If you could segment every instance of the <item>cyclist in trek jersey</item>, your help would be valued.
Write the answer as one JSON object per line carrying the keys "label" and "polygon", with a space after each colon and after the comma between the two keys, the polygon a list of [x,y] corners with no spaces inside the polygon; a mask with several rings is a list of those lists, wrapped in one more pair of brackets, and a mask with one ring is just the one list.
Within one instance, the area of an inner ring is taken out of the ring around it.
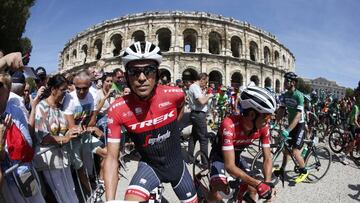
{"label": "cyclist in trek jersey", "polygon": [[120,148],[121,132],[122,125],[127,130],[127,134],[134,142],[137,150],[141,156],[136,173],[134,175],[127,189],[125,196],[125,200],[134,201],[145,201],[149,199],[150,192],[162,182],[171,183],[174,191],[181,202],[197,202],[197,197],[194,185],[191,177],[182,158],[180,143],[180,133],[178,123],[183,113],[184,101],[184,93],[180,88],[167,86],[157,85],[159,78],[159,66],[162,60],[162,56],[159,47],[149,42],[136,42],[126,49],[122,57],[122,62],[125,69],[125,77],[128,85],[131,89],[131,94],[118,98],[111,106],[108,113],[108,127],[109,131],[108,140],[108,155],[105,160],[105,177],[106,197],[107,201],[115,199],[117,185],[118,183],[118,160]]}
{"label": "cyclist in trek jersey", "polygon": [[[289,110],[288,111],[288,121],[289,125],[286,130],[282,130],[281,134],[285,137],[290,137],[289,143],[292,148],[292,153],[296,160],[299,165],[299,176],[295,179],[295,183],[299,183],[305,180],[309,173],[308,172],[305,167],[305,163],[300,151],[303,146],[304,142],[305,133],[304,132],[305,127],[304,98],[303,93],[296,89],[297,80],[298,78],[296,74],[292,72],[289,72],[284,75],[285,83],[285,87],[287,91],[284,96],[284,103],[280,106],[278,115],[277,116],[277,120],[281,120],[284,115],[285,109]],[[274,171],[274,174],[278,175],[282,174],[285,169],[289,155],[288,157],[285,150],[284,152],[285,154],[283,160],[281,168]]]}
{"label": "cyclist in trek jersey", "polygon": [[[210,192],[208,196],[208,200],[213,201],[220,201],[221,197],[217,191],[222,191],[228,193],[227,181],[225,173],[225,169],[233,178],[239,178],[249,185],[251,197],[254,201],[257,193],[260,198],[270,199],[272,191],[271,177],[272,171],[272,158],[270,148],[270,140],[269,127],[268,123],[276,108],[276,102],[274,97],[266,89],[257,87],[248,87],[240,94],[240,101],[243,111],[241,115],[233,115],[225,118],[220,127],[219,132],[219,140],[213,146],[210,157],[212,162],[211,167]],[[260,139],[264,156],[263,167],[264,181],[257,180],[246,174],[250,170],[248,165],[245,160],[241,158],[241,152],[252,143],[256,139]]]}

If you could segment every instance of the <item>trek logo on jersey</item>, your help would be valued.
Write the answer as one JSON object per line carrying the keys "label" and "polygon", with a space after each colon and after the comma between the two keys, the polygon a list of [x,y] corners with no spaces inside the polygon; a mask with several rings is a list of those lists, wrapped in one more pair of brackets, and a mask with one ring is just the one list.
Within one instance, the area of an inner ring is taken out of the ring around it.
{"label": "trek logo on jersey", "polygon": [[166,93],[172,93],[183,92],[182,89],[168,89],[163,91]]}
{"label": "trek logo on jersey", "polygon": [[160,116],[153,119],[148,120],[141,122],[140,122],[130,125],[131,129],[134,130],[138,128],[144,128],[145,126],[149,126],[158,124],[169,119],[170,118],[175,117],[175,113],[174,115],[175,110],[172,111],[166,114]]}
{"label": "trek logo on jersey", "polygon": [[164,102],[159,104],[159,108],[162,108],[172,105],[172,103],[168,101]]}
{"label": "trek logo on jersey", "polygon": [[114,106],[113,104],[109,110],[110,111],[111,111],[116,108],[126,103],[127,101],[126,102],[125,100],[120,102],[114,103]]}
{"label": "trek logo on jersey", "polygon": [[165,134],[161,135],[159,133],[158,137],[152,138],[150,138],[151,134],[146,136],[145,143],[144,142],[143,147],[148,147],[146,146],[153,145],[159,143],[161,143],[168,139],[169,138],[171,134],[169,130],[167,130],[167,132]]}

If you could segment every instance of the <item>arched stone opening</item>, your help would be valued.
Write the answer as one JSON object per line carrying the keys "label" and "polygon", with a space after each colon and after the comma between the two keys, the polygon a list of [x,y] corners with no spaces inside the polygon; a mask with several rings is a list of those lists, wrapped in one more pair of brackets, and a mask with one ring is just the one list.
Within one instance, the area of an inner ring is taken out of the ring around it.
{"label": "arched stone opening", "polygon": [[275,89],[276,93],[280,93],[280,81],[277,79],[275,83]]}
{"label": "arched stone opening", "polygon": [[220,54],[221,46],[222,48],[221,43],[221,35],[219,33],[215,32],[211,32],[209,35],[209,53],[214,54]]}
{"label": "arched stone opening", "polygon": [[232,74],[231,79],[231,86],[234,87],[239,87],[243,85],[243,77],[241,73],[237,72],[236,72]]}
{"label": "arched stone opening", "polygon": [[240,57],[242,49],[242,42],[240,38],[236,36],[233,36],[231,39],[231,46],[232,56],[235,57]]}
{"label": "arched stone opening", "polygon": [[259,86],[259,81],[260,81],[258,77],[259,76],[254,75],[252,77],[251,75],[250,81],[254,82],[256,86]]}
{"label": "arched stone opening", "polygon": [[161,82],[163,83],[161,84],[166,84],[170,82],[171,82],[171,74],[169,70],[161,68],[159,71],[160,71],[159,73]]}
{"label": "arched stone opening", "polygon": [[110,38],[112,49],[113,56],[118,56],[120,54],[122,47],[122,36],[120,34],[116,34],[114,35]]}
{"label": "arched stone opening", "polygon": [[160,28],[156,33],[158,41],[158,45],[160,49],[162,52],[166,52],[170,50],[171,42],[171,31],[169,29],[165,28]]}
{"label": "arched stone opening", "polygon": [[267,77],[264,82],[264,86],[265,88],[268,87],[272,87],[272,82],[270,78],[268,77]]}
{"label": "arched stone opening", "polygon": [[286,68],[286,59],[284,54],[283,56],[283,60],[282,65],[285,70]]}
{"label": "arched stone opening", "polygon": [[280,65],[279,62],[279,57],[280,59],[279,54],[279,52],[277,51],[276,50],[274,54],[275,66],[279,66]]}
{"label": "arched stone opening", "polygon": [[69,63],[69,58],[70,58],[68,53],[67,55],[66,53],[65,60],[65,64]]}
{"label": "arched stone opening", "polygon": [[132,41],[134,42],[141,41],[145,41],[145,33],[143,31],[139,30],[137,31],[135,31],[132,36]]}
{"label": "arched stone opening", "polygon": [[211,83],[215,84],[216,87],[223,84],[222,81],[222,74],[218,71],[214,70],[210,72],[209,75],[209,84]]}
{"label": "arched stone opening", "polygon": [[101,39],[97,39],[97,41],[96,39],[94,43],[95,53],[95,59],[97,60],[101,59],[102,51],[102,41]]}
{"label": "arched stone opening", "polygon": [[195,30],[191,29],[187,29],[183,32],[184,46],[184,52],[188,53],[189,52],[196,52],[197,32]]}
{"label": "arched stone opening", "polygon": [[75,48],[72,53],[72,59],[76,59],[77,57],[77,50]]}
{"label": "arched stone opening", "polygon": [[250,59],[253,61],[257,61],[258,59],[258,45],[253,41],[251,41],[250,44],[249,48],[250,50]]}
{"label": "arched stone opening", "polygon": [[266,46],[265,45],[263,52],[264,50],[264,62],[265,64],[269,64],[270,62],[270,49]]}
{"label": "arched stone opening", "polygon": [[85,44],[84,44],[81,49],[83,53],[84,57],[83,55],[84,61],[85,64],[87,58],[88,52],[88,46]]}
{"label": "arched stone opening", "polygon": [[192,81],[196,80],[198,73],[197,71],[191,68],[188,68],[184,70],[182,74],[182,80],[185,81]]}

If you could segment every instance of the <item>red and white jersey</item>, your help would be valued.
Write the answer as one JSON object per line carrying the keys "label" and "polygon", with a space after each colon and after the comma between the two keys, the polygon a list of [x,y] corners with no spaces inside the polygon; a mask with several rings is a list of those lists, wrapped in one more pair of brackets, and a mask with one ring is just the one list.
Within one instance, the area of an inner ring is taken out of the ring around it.
{"label": "red and white jersey", "polygon": [[109,128],[108,139],[108,143],[119,143],[121,139],[121,126],[125,127],[127,131],[127,136],[129,136],[135,144],[136,148],[142,157],[142,160],[153,166],[161,166],[168,165],[173,162],[176,163],[182,162],[180,142],[180,133],[177,120],[178,115],[184,103],[184,94],[181,88],[158,85],[154,91],[154,95],[149,99],[145,101],[140,100],[136,95],[132,94],[124,96],[113,102],[108,111],[108,130]]}
{"label": "red and white jersey", "polygon": [[230,116],[225,118],[221,125],[219,130],[220,134],[220,142],[222,151],[238,149],[242,149],[252,144],[253,140],[260,139],[262,147],[270,147],[270,133],[268,124],[262,128],[250,135],[245,135],[243,128],[243,122],[242,122],[244,118],[240,115]]}

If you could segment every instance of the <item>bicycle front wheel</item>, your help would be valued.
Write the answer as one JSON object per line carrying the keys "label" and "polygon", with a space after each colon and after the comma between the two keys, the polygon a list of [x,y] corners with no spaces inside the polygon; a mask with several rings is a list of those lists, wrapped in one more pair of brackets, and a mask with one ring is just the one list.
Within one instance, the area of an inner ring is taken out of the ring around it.
{"label": "bicycle front wheel", "polygon": [[207,156],[201,151],[197,151],[194,157],[193,170],[193,177],[198,197],[198,201],[201,202],[206,202],[206,195],[210,190],[210,162]]}
{"label": "bicycle front wheel", "polygon": [[308,169],[309,174],[307,178],[309,182],[316,182],[318,181],[325,176],[328,171],[331,164],[332,159],[330,150],[326,147],[322,146],[314,146],[306,158],[305,163],[307,171]]}
{"label": "bicycle front wheel", "polygon": [[[263,171],[263,153],[261,149],[255,156],[253,159],[250,170],[253,171],[255,170],[259,170]],[[271,182],[275,185],[279,182],[279,178],[273,174],[272,173]],[[276,168],[278,168],[278,162],[275,161],[277,160],[273,160],[273,171]]]}

